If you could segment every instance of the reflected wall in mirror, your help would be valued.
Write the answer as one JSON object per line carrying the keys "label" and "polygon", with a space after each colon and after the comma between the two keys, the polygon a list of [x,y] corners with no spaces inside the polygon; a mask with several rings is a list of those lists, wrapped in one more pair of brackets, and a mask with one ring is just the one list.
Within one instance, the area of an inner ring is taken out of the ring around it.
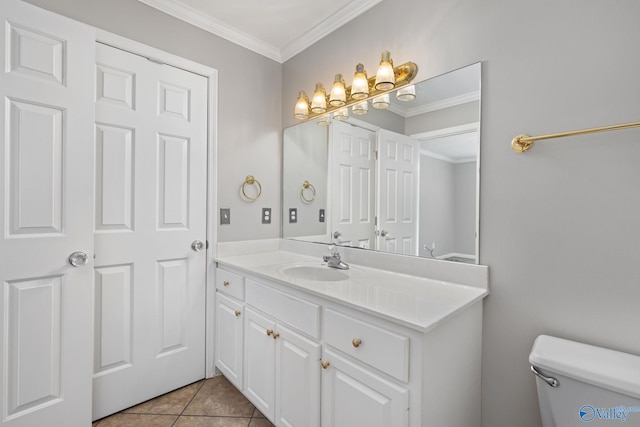
{"label": "reflected wall in mirror", "polygon": [[[353,115],[346,121],[331,120],[329,128],[310,121],[285,129],[283,148],[283,237],[318,242],[462,262],[478,263],[478,240],[480,105],[481,64],[477,63],[415,84],[416,98],[402,103],[391,93],[389,108],[384,110],[369,108],[366,115]],[[305,181],[313,185],[313,189],[303,185]]]}

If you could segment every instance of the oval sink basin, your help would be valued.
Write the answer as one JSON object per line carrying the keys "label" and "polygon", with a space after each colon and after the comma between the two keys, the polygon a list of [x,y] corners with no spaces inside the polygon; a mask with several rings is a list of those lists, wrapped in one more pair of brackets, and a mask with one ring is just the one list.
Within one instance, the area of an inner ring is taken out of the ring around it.
{"label": "oval sink basin", "polygon": [[340,281],[348,279],[349,275],[339,270],[324,266],[295,265],[297,266],[293,266],[287,267],[281,270],[282,274],[295,278],[314,281]]}

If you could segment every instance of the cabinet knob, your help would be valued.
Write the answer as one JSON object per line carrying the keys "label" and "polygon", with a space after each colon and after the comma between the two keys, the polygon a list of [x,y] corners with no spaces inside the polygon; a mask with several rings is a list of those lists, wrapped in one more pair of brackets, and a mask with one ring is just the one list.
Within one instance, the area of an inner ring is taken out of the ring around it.
{"label": "cabinet knob", "polygon": [[241,312],[237,310],[235,312],[235,316],[237,317],[241,315]]}
{"label": "cabinet knob", "polygon": [[274,340],[278,338],[280,335],[279,333],[275,332],[273,332],[272,336]]}
{"label": "cabinet knob", "polygon": [[223,284],[225,287],[229,286],[230,282],[229,284],[229,281],[224,281]]}
{"label": "cabinet knob", "polygon": [[362,343],[361,339],[355,338],[352,341],[352,345],[356,348],[358,348],[361,344]]}
{"label": "cabinet knob", "polygon": [[327,369],[330,365],[330,362],[328,361],[321,361],[321,365],[323,369]]}
{"label": "cabinet knob", "polygon": [[271,336],[273,334],[273,330],[269,329],[266,330],[266,335],[269,336]]}

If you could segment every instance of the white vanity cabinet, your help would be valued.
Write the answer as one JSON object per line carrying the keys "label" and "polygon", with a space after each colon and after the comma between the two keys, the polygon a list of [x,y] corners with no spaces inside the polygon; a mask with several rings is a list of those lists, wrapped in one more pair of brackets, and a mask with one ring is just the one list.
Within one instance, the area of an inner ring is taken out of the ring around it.
{"label": "white vanity cabinet", "polygon": [[320,343],[312,338],[318,336],[320,307],[301,299],[293,297],[247,278],[246,299],[244,369],[244,394],[263,414],[278,426],[305,426],[312,427],[320,425]]}
{"label": "white vanity cabinet", "polygon": [[[384,305],[421,313],[426,310],[442,310],[444,303],[452,306],[455,297],[465,305],[445,310],[430,323],[415,324],[402,320],[404,314],[360,309],[355,305],[343,302],[342,295],[379,302],[381,289],[353,284],[330,283],[320,292],[314,283],[306,287],[279,278],[278,267],[273,267],[268,273],[254,274],[249,267],[235,282],[243,281],[242,293],[236,286],[237,299],[227,294],[234,288],[232,281],[218,289],[216,340],[216,365],[276,427],[480,427],[480,370],[483,292],[463,287],[450,290],[434,284],[433,295],[418,292],[409,299],[424,299],[413,306],[396,294],[394,301],[384,294]],[[242,327],[238,327],[237,318],[243,318]],[[244,332],[243,345],[238,342]],[[224,264],[218,271],[228,268]],[[233,346],[225,350],[220,346]]]}
{"label": "white vanity cabinet", "polygon": [[[409,393],[407,384],[409,380],[409,337],[380,327],[331,308],[325,308],[323,315],[323,340],[326,345],[323,350],[322,407],[322,427],[352,426],[357,425],[376,427],[392,426],[397,427],[408,426]],[[378,371],[400,381],[386,380]]]}
{"label": "white vanity cabinet", "polygon": [[235,387],[241,389],[243,385],[243,372],[244,316],[244,276],[222,269],[216,268],[216,287],[215,360],[216,366]]}
{"label": "white vanity cabinet", "polygon": [[399,386],[379,376],[363,364],[351,361],[339,353],[326,347],[323,351],[322,402],[322,427],[351,427],[356,426],[379,427],[408,427],[409,392],[407,388]]}

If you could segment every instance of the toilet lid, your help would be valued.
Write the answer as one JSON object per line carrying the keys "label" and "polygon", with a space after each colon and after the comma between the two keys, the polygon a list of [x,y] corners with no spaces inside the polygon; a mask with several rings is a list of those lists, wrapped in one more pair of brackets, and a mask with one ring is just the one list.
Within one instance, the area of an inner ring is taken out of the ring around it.
{"label": "toilet lid", "polygon": [[554,373],[640,399],[640,356],[630,354],[545,335],[541,335],[535,341],[529,357],[530,363],[536,367],[544,370],[547,375]]}

